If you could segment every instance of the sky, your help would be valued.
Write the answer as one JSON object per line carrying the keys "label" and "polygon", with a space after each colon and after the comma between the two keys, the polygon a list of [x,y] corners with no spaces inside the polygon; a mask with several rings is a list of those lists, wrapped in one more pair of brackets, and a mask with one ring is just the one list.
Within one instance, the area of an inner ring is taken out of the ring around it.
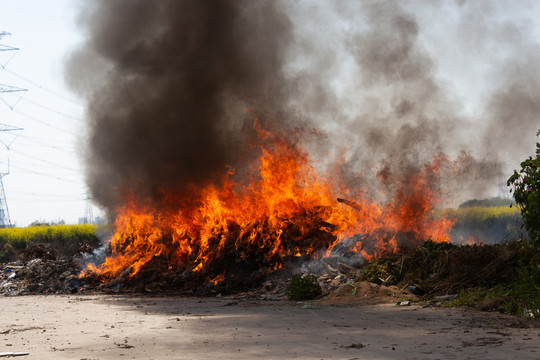
{"label": "sky", "polygon": [[[17,48],[18,51],[0,51],[0,84],[28,90],[23,92],[0,93],[0,123],[25,130],[0,132],[0,140],[4,145],[0,147],[0,173],[10,173],[2,178],[12,224],[26,226],[35,221],[77,223],[79,218],[85,215],[87,199],[80,155],[80,143],[84,128],[84,103],[68,90],[64,81],[64,63],[66,58],[82,39],[75,23],[76,13],[76,2],[65,0],[42,1],[38,0],[0,0],[0,30],[9,33],[0,40],[0,44]],[[94,217],[99,215],[99,209],[93,209]]]}
{"label": "sky", "polygon": [[[18,48],[18,51],[0,51],[0,84],[28,90],[11,94],[0,93],[0,123],[25,130],[0,132],[0,173],[9,173],[2,178],[12,223],[18,226],[26,226],[35,221],[77,223],[79,218],[85,216],[85,208],[88,203],[81,152],[85,131],[85,101],[68,89],[65,81],[64,68],[67,59],[84,41],[76,20],[80,1],[66,0],[0,0],[0,31],[11,33],[0,40],[0,44]],[[436,79],[449,94],[450,100],[460,104],[455,108],[470,126],[464,126],[462,139],[473,145],[477,134],[468,129],[486,127],[485,119],[492,116],[489,105],[493,94],[508,84],[496,79],[513,59],[522,59],[531,70],[525,77],[534,78],[536,70],[540,68],[537,58],[538,47],[540,5],[533,1],[509,2],[482,1],[467,3],[459,1],[448,1],[434,4],[428,1],[406,1],[408,11],[414,14],[421,30],[417,42],[433,60],[437,70]],[[316,33],[322,24],[337,24],[322,35],[313,51],[340,55],[340,44],[327,40],[333,33],[348,32],[351,23],[341,22],[339,11],[327,12],[317,1],[291,2],[291,9],[300,21],[305,17],[303,32],[296,39],[301,47],[306,36]],[[352,108],[360,112],[373,104],[370,97],[358,89],[358,85],[348,71],[356,66],[352,60],[341,62],[338,71],[328,68],[329,86],[333,87],[343,109]],[[534,149],[534,132],[520,138],[526,145],[503,160],[511,167]],[[317,60],[308,50],[306,58],[299,57],[291,66],[301,67]],[[93,217],[100,215],[100,210],[93,205]],[[415,11],[415,4],[422,4],[422,11]],[[355,20],[362,18],[347,14]],[[306,41],[306,49],[313,45]]]}

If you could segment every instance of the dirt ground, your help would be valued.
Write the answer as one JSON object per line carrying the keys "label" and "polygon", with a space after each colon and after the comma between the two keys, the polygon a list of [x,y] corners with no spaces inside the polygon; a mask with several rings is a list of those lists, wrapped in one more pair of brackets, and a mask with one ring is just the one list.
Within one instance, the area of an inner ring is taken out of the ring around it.
{"label": "dirt ground", "polygon": [[398,306],[394,303],[363,305],[331,305],[320,302],[300,302],[251,300],[240,297],[199,298],[97,295],[40,295],[40,296],[0,297],[0,352],[29,352],[19,359],[328,359],[501,359],[518,358],[522,360],[540,358],[540,330],[538,323],[510,316],[459,309],[425,308],[418,305]]}

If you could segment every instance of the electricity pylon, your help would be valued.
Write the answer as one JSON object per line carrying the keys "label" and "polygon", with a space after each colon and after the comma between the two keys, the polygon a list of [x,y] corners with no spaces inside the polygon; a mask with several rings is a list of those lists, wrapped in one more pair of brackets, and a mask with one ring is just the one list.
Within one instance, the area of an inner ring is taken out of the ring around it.
{"label": "electricity pylon", "polygon": [[84,217],[86,225],[87,224],[92,224],[94,223],[93,212],[93,208],[90,196],[89,197],[88,192],[85,201],[86,201],[85,206],[85,212]]}
{"label": "electricity pylon", "polygon": [[[7,172],[0,171],[0,228],[10,227],[12,226],[3,183],[3,178],[10,173],[10,167],[9,158],[8,156]],[[17,132],[11,141],[5,141],[0,138],[0,143],[5,146],[6,150],[9,151],[9,147],[18,136],[23,129],[6,124],[0,123],[0,132]],[[0,84],[0,93],[10,93],[25,92],[28,90],[8,85]],[[0,44],[0,51],[15,51],[20,49]],[[22,96],[12,105],[7,102],[1,96],[0,99],[12,110],[18,102]],[[0,34],[0,40],[6,35],[11,35],[3,30]],[[3,70],[8,63],[0,65]]]}
{"label": "electricity pylon", "polygon": [[0,174],[0,228],[12,227],[11,226],[11,221],[8,207],[4,189],[2,178],[3,178],[4,174]]}
{"label": "electricity pylon", "polygon": [[[7,172],[0,171],[0,228],[10,227],[12,226],[3,183],[3,178],[10,173],[10,169],[9,156],[8,158],[8,163]],[[0,132],[16,131],[20,133],[23,129],[12,126],[5,124],[0,124]],[[7,142],[0,139],[0,143],[2,143],[6,148],[9,152],[9,146],[11,145],[18,135],[17,133],[11,142]]]}

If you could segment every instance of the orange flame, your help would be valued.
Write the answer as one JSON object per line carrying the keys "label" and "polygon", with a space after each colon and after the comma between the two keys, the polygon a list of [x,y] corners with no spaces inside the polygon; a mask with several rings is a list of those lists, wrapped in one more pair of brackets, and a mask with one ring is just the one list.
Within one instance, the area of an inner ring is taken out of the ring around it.
{"label": "orange flame", "polygon": [[[368,238],[357,242],[352,249],[368,259],[398,250],[403,233],[408,242],[447,241],[455,220],[444,217],[436,219],[431,213],[439,195],[430,188],[438,176],[441,166],[447,159],[439,157],[408,178],[398,190],[391,200],[382,205],[369,201],[361,190],[354,199],[336,200],[339,195],[353,193],[337,181],[339,177],[328,178],[318,174],[311,165],[308,154],[281,134],[274,135],[264,130],[256,123],[261,154],[246,181],[235,183],[232,168],[225,173],[221,185],[193,186],[190,192],[192,198],[196,200],[195,205],[153,206],[131,197],[117,212],[116,231],[110,242],[112,254],[99,266],[89,265],[84,274],[95,273],[105,280],[117,277],[122,273],[137,274],[143,267],[158,263],[177,270],[199,272],[204,271],[213,282],[223,281],[224,271],[221,264],[228,262],[254,261],[271,271],[281,268],[286,261],[297,257],[327,255],[332,247],[355,234],[369,234]],[[165,191],[167,203],[185,204],[184,199],[177,199]]]}

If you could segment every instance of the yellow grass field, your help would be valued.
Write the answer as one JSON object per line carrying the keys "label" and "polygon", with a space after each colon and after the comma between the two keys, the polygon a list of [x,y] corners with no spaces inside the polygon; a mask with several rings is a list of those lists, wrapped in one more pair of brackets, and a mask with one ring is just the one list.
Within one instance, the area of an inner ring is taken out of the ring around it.
{"label": "yellow grass field", "polygon": [[50,244],[59,251],[67,249],[76,249],[84,243],[91,243],[97,245],[99,242],[96,232],[99,226],[86,224],[87,225],[53,225],[33,226],[22,228],[0,228],[0,260],[13,260],[14,250],[19,251],[25,249],[30,243],[46,243]]}

